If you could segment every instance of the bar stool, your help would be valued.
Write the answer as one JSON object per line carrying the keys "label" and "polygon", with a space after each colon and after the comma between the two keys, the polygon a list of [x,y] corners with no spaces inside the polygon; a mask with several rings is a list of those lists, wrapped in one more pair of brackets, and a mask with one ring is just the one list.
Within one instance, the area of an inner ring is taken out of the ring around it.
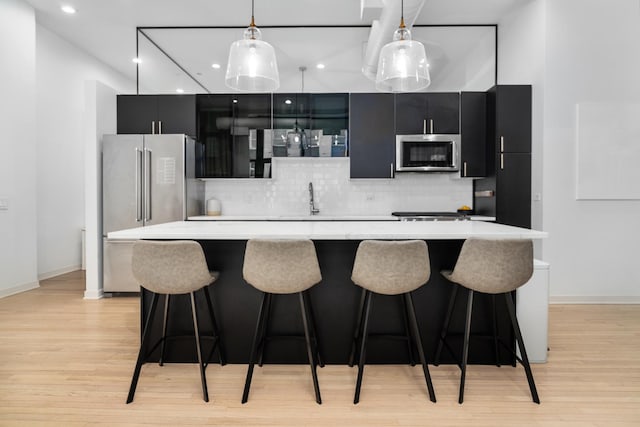
{"label": "bar stool", "polygon": [[321,405],[321,398],[316,370],[317,364],[323,366],[321,361],[316,330],[307,290],[322,280],[314,244],[311,240],[282,240],[252,239],[247,241],[243,267],[243,276],[246,282],[263,293],[262,301],[249,357],[249,363],[242,400],[242,404],[247,402],[255,363],[259,351],[259,363],[262,367],[262,358],[267,340],[278,336],[267,336],[270,317],[271,300],[274,294],[298,294],[307,353],[313,380],[316,402]]}
{"label": "bar stool", "polygon": [[[494,304],[494,337],[496,357],[496,363],[499,367],[497,346],[498,342],[506,347],[524,367],[533,401],[540,403],[519,325],[516,317],[514,304],[511,292],[528,282],[533,273],[533,248],[532,241],[526,239],[516,240],[483,239],[471,238],[465,241],[453,271],[441,271],[442,275],[453,283],[468,289],[467,306],[461,365],[461,378],[459,392],[459,404],[463,403],[466,370],[467,365],[474,291],[494,295],[504,294],[507,308],[520,352],[521,358],[517,356],[514,350],[497,337],[495,322],[495,300]],[[438,364],[441,351],[446,342],[451,317],[455,304],[457,285],[452,291],[448,308],[435,357],[435,364]]]}
{"label": "bar stool", "polygon": [[[399,241],[378,241],[370,240],[360,242],[357,250],[351,278],[353,282],[363,288],[363,292],[354,334],[354,339],[349,363],[352,367],[357,343],[360,339],[360,349],[358,357],[358,373],[354,400],[354,404],[358,404],[366,356],[366,348],[373,293],[388,295],[402,295],[404,302],[404,315],[411,327],[411,332],[418,351],[419,358],[422,365],[430,400],[436,403],[436,398],[428,368],[425,358],[411,293],[426,283],[430,277],[430,264],[427,243],[421,240]],[[408,342],[410,359],[412,359],[412,343],[408,331],[405,337]]]}
{"label": "bar stool", "polygon": [[[204,401],[209,402],[205,373],[205,369],[216,348],[218,348],[220,363],[224,365],[224,352],[211,301],[208,286],[218,279],[218,272],[209,272],[203,251],[199,243],[194,241],[138,241],[133,244],[132,267],[134,276],[141,286],[152,293],[151,306],[144,324],[142,340],[130,387],[127,404],[133,400],[141,368],[147,357],[161,344],[160,363],[162,367],[166,341],[174,336],[167,336],[168,315],[171,296],[176,295],[189,294],[190,298],[196,347]],[[203,362],[201,347],[201,339],[197,308],[195,302],[194,293],[201,289],[204,293],[212,325],[212,334],[213,344],[207,362]],[[152,326],[160,294],[165,296],[162,336],[148,352]]]}

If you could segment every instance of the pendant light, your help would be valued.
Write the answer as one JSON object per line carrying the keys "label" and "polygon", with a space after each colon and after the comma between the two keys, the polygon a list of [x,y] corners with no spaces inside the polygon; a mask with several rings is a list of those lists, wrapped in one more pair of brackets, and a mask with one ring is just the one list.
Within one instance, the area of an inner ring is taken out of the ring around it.
{"label": "pendant light", "polygon": [[[296,92],[295,101],[295,121],[293,129],[287,132],[287,151],[289,157],[294,157],[303,156],[308,147],[306,132],[304,129],[300,129],[297,118],[300,110],[298,99],[298,95]],[[307,69],[306,66],[300,66],[299,70],[301,73],[301,94],[304,94],[304,73]]]}
{"label": "pendant light", "polygon": [[376,76],[376,88],[381,91],[402,92],[418,91],[429,86],[430,79],[425,49],[421,42],[411,40],[411,33],[405,26],[403,14],[403,0],[401,4],[401,19],[399,28],[394,32],[393,41],[387,44],[381,49]]}
{"label": "pendant light", "polygon": [[235,42],[231,45],[225,78],[225,84],[230,88],[241,91],[266,92],[272,92],[279,88],[279,76],[274,48],[268,43],[261,40],[261,31],[256,27],[254,19],[254,1],[252,0],[252,8],[251,23],[244,32],[243,39]]}

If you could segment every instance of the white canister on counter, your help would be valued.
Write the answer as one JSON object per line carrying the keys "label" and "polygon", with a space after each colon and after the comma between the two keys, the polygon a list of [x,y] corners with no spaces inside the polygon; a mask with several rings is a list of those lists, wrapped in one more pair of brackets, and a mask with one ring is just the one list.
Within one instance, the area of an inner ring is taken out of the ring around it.
{"label": "white canister on counter", "polygon": [[208,216],[220,216],[221,214],[221,202],[214,198],[210,198],[212,199],[207,200],[207,212],[206,212]]}

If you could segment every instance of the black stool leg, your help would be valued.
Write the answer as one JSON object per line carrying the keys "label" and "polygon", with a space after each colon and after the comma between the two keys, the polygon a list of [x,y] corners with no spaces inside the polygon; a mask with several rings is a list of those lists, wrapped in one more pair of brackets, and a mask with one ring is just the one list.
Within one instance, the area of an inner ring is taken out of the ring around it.
{"label": "black stool leg", "polygon": [[361,347],[360,352],[358,358],[358,370],[356,387],[354,399],[354,404],[357,404],[359,402],[360,392],[362,380],[365,361],[366,355],[366,343],[368,327],[369,316],[371,305],[372,292],[366,290],[365,313],[364,311],[363,328],[361,338]]}
{"label": "black stool leg", "polygon": [[[218,349],[220,365],[224,366],[226,363],[225,353],[221,337],[216,320],[212,303],[209,291],[207,286],[203,288],[212,326],[212,330],[214,337],[214,343],[211,352],[210,356],[213,355],[216,345]],[[210,361],[207,359],[207,363]]]}
{"label": "black stool leg", "polygon": [[320,349],[320,345],[315,321],[315,317],[308,290],[304,291],[304,296],[305,306],[308,312],[310,331],[312,335],[312,340],[314,340],[316,352],[315,353],[317,357],[317,363],[321,368],[324,367],[324,363],[322,359],[322,353]]}
{"label": "black stool leg", "polygon": [[322,404],[318,381],[315,362],[314,355],[311,346],[311,339],[309,331],[308,318],[309,313],[307,312],[304,294],[303,292],[298,292],[299,296],[301,313],[306,343],[307,352],[313,380],[315,394],[317,403]]}
{"label": "black stool leg", "polygon": [[461,378],[459,392],[459,403],[462,404],[464,396],[464,390],[466,371],[467,364],[471,321],[473,302],[473,298],[474,292],[469,289],[468,292],[467,311],[466,316],[464,337],[463,346],[462,362],[461,367]]}
{"label": "black stool leg", "polygon": [[499,367],[501,366],[499,354],[499,348],[498,343],[499,345],[498,334],[497,314],[496,303],[496,294],[491,294],[492,323],[494,350],[496,366]]}
{"label": "black stool leg", "polygon": [[519,325],[516,317],[515,310],[512,298],[509,293],[504,293],[506,302],[518,345],[521,355],[521,362],[525,370],[533,401],[539,405],[540,402],[527,355]]}
{"label": "black stool leg", "polygon": [[165,297],[165,301],[163,319],[162,342],[159,363],[160,366],[163,366],[163,364],[166,342],[166,334],[168,323],[168,314],[170,302],[170,295],[166,293]]}
{"label": "black stool leg", "polygon": [[418,351],[419,358],[422,365],[430,399],[434,404],[436,401],[435,393],[426,361],[422,344],[418,325],[415,312],[415,308],[413,304],[412,298],[410,293],[404,293],[405,306],[409,315],[409,319],[411,322],[414,338]]}
{"label": "black stool leg", "polygon": [[203,396],[204,401],[207,402],[209,401],[205,372],[201,350],[201,344],[198,323],[198,319],[197,310],[195,302],[194,292],[190,292],[190,297],[194,328],[196,347],[201,379],[202,384]]}
{"label": "black stool leg", "polygon": [[415,366],[415,361],[413,355],[413,348],[412,333],[410,327],[410,323],[407,303],[405,298],[403,296],[402,301],[402,306],[404,326],[405,334],[407,341],[408,350],[410,366]]}
{"label": "black stool leg", "polygon": [[272,294],[268,294],[267,299],[266,311],[265,316],[265,322],[263,327],[264,333],[261,334],[258,346],[258,366],[263,367],[263,357],[264,353],[267,343],[269,332],[269,325],[271,316],[272,298]]}
{"label": "black stool leg", "polygon": [[145,358],[146,358],[146,350],[150,337],[151,324],[154,317],[158,301],[158,295],[153,292],[152,297],[150,310],[144,325],[143,335],[136,364],[134,370],[128,396],[126,403],[131,403],[133,400],[141,368]]}
{"label": "black stool leg", "polygon": [[243,404],[247,402],[255,363],[258,341],[262,333],[262,328],[266,311],[267,299],[269,294],[265,293],[263,295],[261,306],[259,311],[257,323],[253,339],[249,360],[249,364],[243,393],[242,402]]}
{"label": "black stool leg", "polygon": [[437,348],[434,358],[434,365],[438,366],[440,361],[440,357],[445,340],[447,335],[452,314],[455,305],[458,289],[458,285],[454,284],[452,289],[443,327],[441,331]]}
{"label": "black stool leg", "polygon": [[359,338],[360,334],[360,330],[362,325],[364,314],[365,299],[367,291],[363,287],[362,291],[358,311],[355,329],[354,330],[351,350],[348,362],[349,367],[353,367],[355,359],[357,348],[357,342]]}

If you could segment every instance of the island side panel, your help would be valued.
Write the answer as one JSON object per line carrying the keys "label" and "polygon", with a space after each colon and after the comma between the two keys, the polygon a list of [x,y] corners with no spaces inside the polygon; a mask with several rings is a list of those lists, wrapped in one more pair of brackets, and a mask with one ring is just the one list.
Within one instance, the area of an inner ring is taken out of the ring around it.
{"label": "island side panel", "polygon": [[[347,364],[361,291],[350,279],[353,262],[359,240],[317,240],[315,244],[323,279],[310,292],[323,358],[327,364]],[[210,270],[220,271],[220,278],[209,287],[229,363],[247,363],[262,294],[244,281],[242,271],[246,240],[206,240],[200,242],[205,252]],[[463,240],[428,240],[432,273],[428,283],[414,292],[413,296],[427,359],[431,364],[446,310],[452,285],[440,275],[440,270],[453,268]],[[375,295],[370,320],[370,332],[378,334],[402,333],[404,329],[400,297]],[[296,295],[279,295],[273,299],[270,334],[302,334],[299,303]],[[299,339],[275,339],[268,342],[264,359],[265,363],[307,363],[304,341]],[[408,362],[407,346],[400,341],[371,338],[367,351],[367,363],[387,363],[402,364]],[[173,317],[167,333],[188,335],[193,330],[188,297],[172,297],[170,311]],[[169,362],[196,362],[193,338],[180,337],[167,345],[165,359]],[[476,294],[473,315],[473,333],[491,333],[490,296]],[[466,292],[460,291],[451,325],[453,349],[458,353],[461,342],[458,338],[464,327]],[[469,356],[470,363],[493,364],[495,360],[492,342],[488,340],[473,340]],[[500,297],[498,308],[499,331],[507,343],[514,343],[506,311]],[[211,326],[203,296],[199,293],[197,300],[200,316],[201,333],[210,332]],[[148,293],[143,291],[143,318],[148,311],[150,299]],[[440,363],[455,363],[454,358],[445,350]],[[513,358],[501,350],[501,364],[511,364]],[[156,314],[156,326],[161,324],[162,304]],[[157,361],[160,353],[157,349],[147,360]],[[157,326],[153,334],[156,339],[160,337],[161,327]],[[205,340],[203,350],[207,355],[211,343]]]}

